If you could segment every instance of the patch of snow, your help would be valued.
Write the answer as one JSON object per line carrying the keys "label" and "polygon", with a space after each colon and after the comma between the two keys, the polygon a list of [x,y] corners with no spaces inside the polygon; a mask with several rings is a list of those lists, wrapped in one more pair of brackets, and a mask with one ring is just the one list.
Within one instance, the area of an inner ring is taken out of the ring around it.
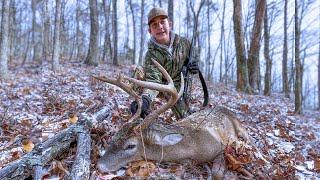
{"label": "patch of snow", "polygon": [[21,147],[17,147],[13,148],[9,150],[5,150],[0,152],[0,162],[2,161],[6,161],[4,160],[8,159],[9,156],[13,156],[10,154],[13,152],[22,152],[23,150],[23,148]]}
{"label": "patch of snow", "polygon": [[274,141],[270,138],[266,138],[268,145],[270,146],[274,144]]}
{"label": "patch of snow", "polygon": [[280,130],[278,129],[277,129],[273,130],[273,131],[275,135],[275,136],[279,136],[280,134]]}
{"label": "patch of snow", "polygon": [[289,119],[285,119],[286,124],[291,124],[292,123]]}
{"label": "patch of snow", "polygon": [[275,140],[279,139],[279,138],[275,136],[271,133],[266,133],[267,136]]}
{"label": "patch of snow", "polygon": [[289,133],[289,136],[294,136],[295,135],[295,131],[289,131],[288,135]]}
{"label": "patch of snow", "polygon": [[280,149],[287,153],[290,153],[294,148],[295,150],[295,146],[290,142],[279,142],[276,146]]}
{"label": "patch of snow", "polygon": [[306,147],[306,149],[311,149],[313,147],[309,144],[307,144]]}
{"label": "patch of snow", "polygon": [[117,176],[121,176],[125,175],[126,170],[125,169],[121,169],[116,172]]}
{"label": "patch of snow", "polygon": [[293,167],[302,173],[307,175],[311,175],[314,173],[312,172],[307,170],[305,166],[300,165],[296,165]]}
{"label": "patch of snow", "polygon": [[314,161],[305,161],[307,162],[303,162],[307,165],[307,169],[312,170],[314,169]]}

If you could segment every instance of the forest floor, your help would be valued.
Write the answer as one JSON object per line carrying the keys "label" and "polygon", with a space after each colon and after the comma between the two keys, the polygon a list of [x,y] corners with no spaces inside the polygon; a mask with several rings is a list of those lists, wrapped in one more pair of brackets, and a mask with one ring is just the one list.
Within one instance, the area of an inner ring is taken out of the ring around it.
{"label": "forest floor", "polygon": [[[91,73],[115,77],[119,71],[129,76],[132,72],[133,66],[115,66],[104,64],[94,67],[88,67],[80,63],[64,63],[59,72],[53,73],[47,64],[41,67],[27,65],[23,68],[16,66],[10,67],[10,79],[6,82],[0,82],[0,169],[25,154],[32,149],[33,145],[44,141],[70,125],[78,114],[85,112],[92,115],[107,104],[113,106],[112,115],[102,122],[95,123],[92,132],[93,143],[91,172],[96,172],[95,164],[102,149],[103,142],[108,142],[123,123],[127,121],[130,116],[128,108],[132,99],[118,88],[96,80],[90,77]],[[250,173],[257,177],[293,179],[315,179],[320,178],[320,112],[306,110],[303,115],[295,115],[293,100],[286,98],[282,94],[274,93],[268,97],[260,95],[249,95],[237,92],[233,87],[217,83],[213,84],[209,83],[210,107],[218,105],[224,105],[236,113],[256,145],[263,155],[263,157],[254,156],[247,152],[241,152],[242,159],[236,158],[237,148],[227,152],[232,155],[232,159],[228,163],[229,169],[233,170],[233,175],[238,175],[244,178]],[[200,165],[156,164],[151,173],[141,172],[132,164],[129,171],[117,172],[119,174],[97,175],[101,179],[109,179],[113,177],[140,175],[156,176],[158,174],[170,174],[177,178],[190,179],[203,179],[207,177],[207,169]],[[63,177],[71,166],[76,150],[74,146],[67,155],[47,165],[46,174],[47,178],[56,176]],[[202,94],[200,86],[195,84],[193,88],[193,97],[192,106],[197,110],[201,105]],[[173,121],[170,112],[162,116]],[[98,138],[95,132],[104,132],[103,138]]]}

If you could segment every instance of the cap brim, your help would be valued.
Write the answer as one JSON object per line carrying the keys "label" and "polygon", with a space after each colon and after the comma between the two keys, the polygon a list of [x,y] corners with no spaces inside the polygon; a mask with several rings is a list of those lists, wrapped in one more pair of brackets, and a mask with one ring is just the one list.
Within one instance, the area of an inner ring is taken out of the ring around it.
{"label": "cap brim", "polygon": [[166,15],[157,15],[159,16],[155,16],[150,19],[148,23],[148,25],[150,25],[152,21],[153,20],[157,17],[161,17],[162,16],[166,18],[168,18],[168,16]]}

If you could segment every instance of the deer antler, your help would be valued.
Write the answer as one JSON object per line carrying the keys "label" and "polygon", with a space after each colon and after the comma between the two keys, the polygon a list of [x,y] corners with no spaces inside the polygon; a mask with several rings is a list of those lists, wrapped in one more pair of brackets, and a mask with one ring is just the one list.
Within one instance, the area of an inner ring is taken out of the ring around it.
{"label": "deer antler", "polygon": [[142,87],[162,92],[166,92],[170,94],[171,96],[167,103],[162,106],[148,115],[149,116],[145,117],[144,121],[141,125],[142,129],[143,129],[147,127],[156,120],[156,119],[159,115],[160,114],[164,112],[175,104],[180,97],[182,96],[184,87],[184,80],[182,72],[181,75],[181,86],[178,94],[176,87],[175,89],[175,87],[172,79],[168,73],[156,60],[152,59],[153,62],[161,72],[167,81],[168,83],[167,85],[151,82],[142,81],[132,78],[128,77],[124,78],[131,82]]}
{"label": "deer antler", "polygon": [[138,103],[138,107],[137,112],[127,121],[130,122],[131,122],[139,118],[141,113],[142,101],[140,97],[138,95],[132,88],[130,85],[123,82],[123,79],[128,78],[124,75],[122,75],[118,74],[118,76],[116,79],[110,78],[104,77],[106,76],[101,77],[93,75],[90,75],[93,77],[97,79],[114,85],[119,87],[126,92],[131,96],[133,96]]}
{"label": "deer antler", "polygon": [[119,74],[117,79],[111,79],[106,77],[102,77],[92,76],[97,79],[117,86],[119,87],[132,96],[137,100],[138,104],[138,109],[136,113],[129,121],[130,122],[136,119],[138,119],[141,113],[142,100],[141,99],[132,88],[132,87],[127,84],[126,85],[123,81],[122,83],[123,79],[127,80],[141,87],[162,92],[166,92],[170,94],[171,96],[167,103],[162,106],[148,115],[145,119],[143,123],[141,125],[142,129],[146,128],[147,127],[156,120],[157,117],[163,112],[164,112],[175,104],[180,97],[182,96],[184,87],[184,80],[182,72],[181,75],[181,86],[178,94],[176,87],[175,89],[175,87],[172,79],[168,73],[156,60],[152,59],[153,62],[161,72],[165,78],[168,82],[168,85],[151,82],[143,81],[128,77],[124,75]]}

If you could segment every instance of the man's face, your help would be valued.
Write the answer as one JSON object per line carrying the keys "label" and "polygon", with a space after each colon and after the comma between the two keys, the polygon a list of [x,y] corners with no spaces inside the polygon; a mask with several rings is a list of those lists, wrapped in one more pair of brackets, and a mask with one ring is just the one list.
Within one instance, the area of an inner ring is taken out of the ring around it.
{"label": "man's face", "polygon": [[168,21],[168,18],[161,16],[154,18],[149,25],[149,33],[155,38],[158,43],[162,44],[169,45],[170,41],[170,37],[169,34],[171,30],[171,27],[172,23]]}

